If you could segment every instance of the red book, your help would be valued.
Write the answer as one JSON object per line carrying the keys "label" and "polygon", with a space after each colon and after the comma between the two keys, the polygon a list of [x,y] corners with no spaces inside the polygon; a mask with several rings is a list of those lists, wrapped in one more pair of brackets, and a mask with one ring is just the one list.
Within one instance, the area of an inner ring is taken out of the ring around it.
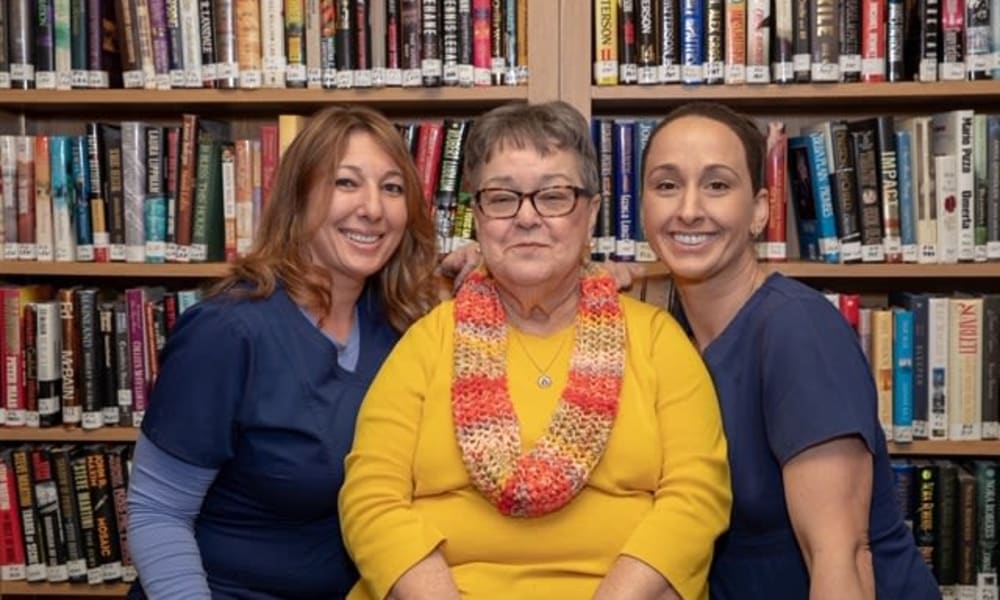
{"label": "red book", "polygon": [[419,128],[416,158],[416,167],[421,176],[423,195],[429,212],[433,212],[434,201],[438,183],[444,134],[443,121],[422,121]]}
{"label": "red book", "polygon": [[862,0],[862,32],[861,41],[862,63],[862,80],[866,82],[881,82],[886,80],[886,0]]}
{"label": "red book", "polygon": [[757,253],[760,258],[770,261],[785,261],[787,256],[786,222],[787,198],[787,136],[785,123],[778,121],[768,123],[767,142],[767,152],[765,168],[765,182],[769,195],[769,219],[765,232],[762,250]]}
{"label": "red book", "polygon": [[839,295],[839,310],[852,328],[857,331],[860,318],[860,295],[856,293],[843,293]]}
{"label": "red book", "polygon": [[261,208],[262,212],[269,203],[272,189],[278,168],[279,158],[279,138],[278,127],[276,123],[260,125],[261,159]]}
{"label": "red book", "polygon": [[4,454],[0,462],[0,580],[17,580],[25,578],[25,558],[22,533],[17,496],[17,484],[9,454]]}

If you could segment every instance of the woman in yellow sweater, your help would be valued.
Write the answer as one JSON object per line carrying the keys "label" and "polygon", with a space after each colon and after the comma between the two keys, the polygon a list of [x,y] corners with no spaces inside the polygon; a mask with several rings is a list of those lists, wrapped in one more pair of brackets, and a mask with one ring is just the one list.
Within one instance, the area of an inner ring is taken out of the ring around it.
{"label": "woman in yellow sweater", "polygon": [[586,259],[599,205],[597,164],[585,119],[566,103],[512,105],[496,109],[477,120],[469,135],[465,165],[466,184],[475,191],[475,219],[484,267],[471,274],[455,296],[411,327],[388,358],[363,401],[340,501],[344,539],[362,577],[349,599],[645,599],[707,599],[706,581],[714,540],[727,526],[731,500],[725,442],[716,398],[708,374],[680,327],[666,313],[617,293],[614,279]]}

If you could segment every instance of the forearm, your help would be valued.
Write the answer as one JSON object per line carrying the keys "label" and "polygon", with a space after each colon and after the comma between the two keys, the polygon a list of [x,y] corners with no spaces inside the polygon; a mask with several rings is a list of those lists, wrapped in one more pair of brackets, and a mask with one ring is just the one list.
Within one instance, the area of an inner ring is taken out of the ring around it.
{"label": "forearm", "polygon": [[622,554],[602,581],[592,600],[680,600],[680,597],[670,584],[661,574],[651,567],[638,559]]}
{"label": "forearm", "polygon": [[806,560],[810,575],[810,600],[832,600],[844,598],[871,600],[875,600],[875,590],[872,557],[868,544],[860,540],[858,543],[806,553]]}
{"label": "forearm", "polygon": [[216,471],[188,465],[160,450],[141,435],[136,447],[128,498],[129,538],[131,553],[146,595],[152,600],[176,598],[207,599],[211,596],[199,549],[194,534],[194,525],[204,494],[216,476]]}
{"label": "forearm", "polygon": [[460,600],[461,596],[451,575],[450,569],[440,550],[436,550],[404,573],[390,590],[387,600]]}

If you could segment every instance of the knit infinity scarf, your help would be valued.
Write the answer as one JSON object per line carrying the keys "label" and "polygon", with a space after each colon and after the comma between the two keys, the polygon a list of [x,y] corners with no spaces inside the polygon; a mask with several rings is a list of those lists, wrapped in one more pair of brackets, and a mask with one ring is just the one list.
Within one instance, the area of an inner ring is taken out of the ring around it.
{"label": "knit infinity scarf", "polygon": [[452,386],[452,413],[463,461],[474,486],[504,515],[526,517],[545,515],[565,505],[582,489],[604,452],[616,416],[624,369],[625,339],[624,317],[613,278],[595,264],[583,267],[568,381],[545,433],[527,453],[522,453],[519,424],[510,396],[506,370],[508,338],[506,314],[493,279],[480,270],[470,275],[455,298],[454,375]]}

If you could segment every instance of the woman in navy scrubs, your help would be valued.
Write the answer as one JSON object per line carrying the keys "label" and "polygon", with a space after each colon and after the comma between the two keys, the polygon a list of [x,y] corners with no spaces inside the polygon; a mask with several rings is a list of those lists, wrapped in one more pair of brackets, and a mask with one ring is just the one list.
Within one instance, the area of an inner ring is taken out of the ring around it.
{"label": "woman in navy scrubs", "polygon": [[672,274],[690,330],[715,382],[729,447],[733,496],[730,531],[719,539],[710,576],[710,595],[716,600],[832,598],[910,600],[941,598],[937,587],[897,509],[885,440],[876,415],[876,390],[855,334],[839,313],[818,291],[777,274],[767,276],[756,261],[753,242],[768,220],[768,193],[763,184],[764,139],[753,123],[718,104],[689,104],[672,111],[650,136],[643,160],[642,215],[647,238]]}
{"label": "woman in navy scrubs", "polygon": [[433,225],[424,207],[419,178],[395,126],[374,111],[354,106],[329,108],[313,116],[282,158],[275,185],[252,248],[209,298],[183,313],[161,356],[161,368],[135,450],[129,497],[129,531],[131,550],[145,594],[154,599],[240,598],[253,600],[343,598],[358,576],[342,545],[336,499],[343,480],[343,460],[351,445],[357,409],[372,379],[401,332],[436,301],[429,277],[435,262]]}

